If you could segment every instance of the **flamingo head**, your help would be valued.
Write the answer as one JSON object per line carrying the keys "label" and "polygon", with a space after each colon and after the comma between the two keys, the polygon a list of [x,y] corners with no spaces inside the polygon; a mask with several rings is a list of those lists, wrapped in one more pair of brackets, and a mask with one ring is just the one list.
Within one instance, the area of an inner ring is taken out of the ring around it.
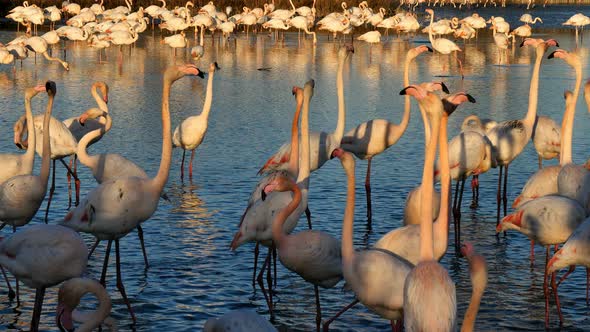
{"label": "flamingo head", "polygon": [[520,45],[520,47],[527,46],[536,46],[540,43],[544,42],[544,40],[539,38],[525,38]]}
{"label": "flamingo head", "polygon": [[467,257],[468,257],[474,254],[475,252],[473,244],[469,242],[464,242],[461,246],[460,251],[462,256]]}
{"label": "flamingo head", "polygon": [[221,69],[218,64],[219,63],[215,62],[210,64],[209,69],[210,72],[214,72],[215,70],[219,70]]}
{"label": "flamingo head", "polygon": [[432,16],[433,14],[434,16],[434,11],[431,9],[426,9],[425,12]]}
{"label": "flamingo head", "polygon": [[341,163],[347,174],[354,174],[355,165],[355,161],[351,153],[343,150],[344,149],[338,148],[332,152],[332,156],[340,159]]}
{"label": "flamingo head", "polygon": [[457,108],[459,105],[463,103],[469,101],[467,102],[475,103],[476,101],[471,95],[464,92],[458,92],[447,97],[442,100],[445,112],[447,115],[451,115]]}
{"label": "flamingo head", "polygon": [[285,175],[281,175],[275,177],[264,187],[262,192],[266,195],[274,191],[280,192],[289,191],[293,188],[296,184],[292,179]]}
{"label": "flamingo head", "polygon": [[572,261],[572,257],[576,254],[577,248],[573,245],[565,245],[557,251],[549,261],[547,265],[547,272],[550,274],[556,271],[568,266],[575,265],[575,262]]}
{"label": "flamingo head", "polygon": [[330,159],[335,158],[340,158],[343,153],[346,151],[341,148],[337,148],[332,151]]}
{"label": "flamingo head", "polygon": [[[74,309],[63,303],[61,299],[56,308],[56,324],[61,331],[74,331],[74,327],[72,315]],[[63,296],[60,287],[59,297]]]}
{"label": "flamingo head", "polygon": [[565,59],[568,57],[570,53],[568,51],[561,49],[557,49],[559,50],[554,51],[550,54],[549,54],[547,58],[550,59],[556,58]]}
{"label": "flamingo head", "polygon": [[53,81],[47,81],[45,85],[45,91],[46,91],[48,95],[53,96],[57,95],[56,94],[56,83]]}
{"label": "flamingo head", "polygon": [[497,225],[496,230],[497,233],[508,230],[509,229],[513,229],[517,230],[521,229],[523,219],[524,211],[525,210],[521,209],[520,210],[509,215],[505,217],[501,220],[500,224]]}
{"label": "flamingo head", "polygon": [[442,91],[448,95],[449,93],[448,87],[444,84],[445,83],[441,81],[439,82],[425,82],[418,85],[425,89],[427,92]]}
{"label": "flamingo head", "polygon": [[16,121],[13,127],[14,135],[14,142],[17,147],[17,148],[22,149],[20,150],[26,149],[26,145],[23,140],[23,136],[25,135],[26,129],[25,127],[26,123],[25,115],[24,115]]}
{"label": "flamingo head", "polygon": [[418,100],[424,99],[427,95],[427,90],[423,87],[419,85],[410,85],[401,90],[399,94],[402,95],[408,95],[412,96]]}

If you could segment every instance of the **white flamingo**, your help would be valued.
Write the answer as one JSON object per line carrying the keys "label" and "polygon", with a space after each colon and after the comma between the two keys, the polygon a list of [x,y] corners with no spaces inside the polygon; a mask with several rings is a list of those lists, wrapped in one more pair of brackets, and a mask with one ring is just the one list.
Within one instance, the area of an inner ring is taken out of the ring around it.
{"label": "white flamingo", "polygon": [[38,37],[31,37],[26,40],[26,47],[30,50],[36,53],[41,53],[47,60],[59,62],[65,69],[69,71],[69,64],[65,61],[58,58],[49,56],[47,52],[47,47],[48,47],[47,43],[44,38]]}
{"label": "white flamingo", "polygon": [[189,179],[192,179],[193,160],[196,148],[203,142],[208,128],[208,119],[211,108],[213,97],[213,80],[215,71],[220,69],[216,62],[210,64],[209,69],[207,86],[205,99],[202,112],[198,115],[189,117],[183,120],[174,130],[172,141],[174,147],[179,147],[183,149],[183,154],[181,166],[181,180],[184,175],[184,162],[186,150],[191,151],[191,156],[189,164]]}
{"label": "white flamingo", "polygon": [[[440,38],[434,39],[433,36],[433,32],[431,28],[429,31],[429,39],[433,49],[442,54],[446,55],[451,53],[455,51],[461,52],[461,49],[453,42],[449,40],[444,38]],[[434,11],[431,9],[427,9],[426,12],[430,14],[430,26],[432,27],[434,19]],[[453,56],[457,61],[460,67],[460,72],[463,79],[463,74],[462,63],[455,54]]]}

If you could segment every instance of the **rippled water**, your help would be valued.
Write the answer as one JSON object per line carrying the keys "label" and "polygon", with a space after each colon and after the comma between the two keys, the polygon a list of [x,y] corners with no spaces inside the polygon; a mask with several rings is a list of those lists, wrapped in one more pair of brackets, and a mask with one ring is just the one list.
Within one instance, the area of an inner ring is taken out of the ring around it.
{"label": "rippled water", "polygon": [[[225,46],[207,40],[205,57],[197,64],[205,71],[211,61],[217,61],[222,69],[215,75],[213,107],[206,141],[197,149],[194,181],[180,181],[179,167],[181,151],[176,150],[166,190],[172,202],[162,202],[153,217],[143,225],[151,267],[146,272],[135,232],[122,239],[123,280],[139,321],[134,328],[116,287],[113,258],[109,267],[108,290],[114,300],[113,314],[123,330],[158,331],[192,331],[201,328],[207,318],[238,308],[253,308],[268,318],[264,296],[251,288],[253,245],[246,245],[231,253],[228,248],[262,163],[288,137],[294,102],[290,88],[314,77],[317,83],[311,106],[310,125],[313,130],[334,130],[336,122],[335,78],[337,47],[323,35],[316,49],[307,41],[297,42],[296,34],[287,34],[285,42],[276,43],[264,33],[247,40],[241,35]],[[9,66],[0,67],[0,120],[2,124],[0,152],[14,151],[11,126],[23,112],[23,89],[49,79],[57,82],[58,91],[53,115],[60,119],[76,116],[94,104],[88,91],[93,81],[102,80],[110,85],[109,105],[114,123],[112,131],[90,150],[94,153],[110,151],[120,153],[144,167],[149,174],[155,174],[159,164],[161,145],[160,103],[162,71],[166,66],[188,60],[160,44],[159,34],[145,33],[133,49],[124,48],[123,66],[116,65],[116,49],[110,49],[108,63],[97,64],[97,52],[81,44],[67,44],[67,57],[72,69],[68,72],[42,59],[29,59],[13,73]],[[489,264],[489,281],[477,321],[477,330],[508,329],[539,330],[544,329],[544,304],[542,288],[544,249],[537,247],[534,269],[529,264],[529,241],[517,232],[495,238],[495,194],[497,170],[481,176],[480,208],[470,211],[468,192],[463,209],[463,239],[472,241]],[[510,65],[496,65],[497,51],[488,32],[466,46],[465,81],[459,79],[455,63],[442,69],[447,57],[422,54],[411,68],[411,82],[443,79],[452,90],[464,89],[477,99],[477,103],[462,106],[450,119],[450,135],[457,134],[462,118],[471,113],[500,120],[522,118],[525,114],[534,50],[527,48],[510,50]],[[418,184],[421,171],[423,138],[421,121],[414,109],[408,130],[396,145],[374,159],[372,176],[373,202],[373,229],[367,230],[363,184],[366,162],[357,161],[357,198],[355,240],[357,248],[370,245],[391,229],[400,227],[406,193]],[[345,69],[344,84],[347,107],[347,129],[374,117],[400,121],[403,98],[397,94],[402,87],[402,62],[408,49],[427,40],[420,35],[412,42],[392,38],[370,50],[366,44],[355,42],[355,52]],[[314,227],[340,237],[345,198],[345,175],[338,161],[331,161],[311,176],[310,203]],[[314,330],[315,307],[312,287],[294,274],[279,267],[275,324],[296,331]],[[564,106],[563,89],[573,89],[573,71],[560,60],[544,60],[541,72],[539,113],[561,121]],[[589,308],[585,302],[585,275],[580,268],[559,288],[566,330],[590,330]],[[174,85],[171,100],[173,126],[202,109],[205,80],[185,77]],[[9,331],[28,329],[35,292],[22,286],[22,305],[17,308],[0,285],[0,325]],[[388,330],[390,324],[359,305],[331,325],[334,330]],[[456,257],[452,246],[442,261],[456,283],[460,318],[467,306],[471,290],[466,261]],[[531,143],[510,168],[509,202],[513,200],[537,166],[534,149]],[[584,102],[580,97],[574,132],[574,162],[581,163],[587,159],[590,123]],[[352,295],[341,290],[341,285],[321,292],[323,314],[326,319],[352,300]],[[49,215],[53,224],[67,213],[67,192],[64,169],[58,166],[57,193]],[[42,330],[54,330],[54,310],[57,288],[47,291],[41,325]],[[557,38],[562,48],[575,49],[572,30],[543,30],[536,36]],[[536,11],[550,27],[575,11],[569,7],[550,7],[546,12]],[[99,279],[105,245],[100,246],[90,263],[87,275]],[[90,172],[80,169],[83,195],[96,186]],[[575,50],[584,59],[584,78],[588,77],[588,48],[582,45]],[[36,114],[44,110],[45,97],[37,97],[33,103]],[[5,42],[16,36],[12,31],[0,31],[0,41]],[[524,10],[497,10],[516,19]],[[557,327],[556,310],[551,306],[551,327]],[[42,223],[42,211],[31,223]]]}

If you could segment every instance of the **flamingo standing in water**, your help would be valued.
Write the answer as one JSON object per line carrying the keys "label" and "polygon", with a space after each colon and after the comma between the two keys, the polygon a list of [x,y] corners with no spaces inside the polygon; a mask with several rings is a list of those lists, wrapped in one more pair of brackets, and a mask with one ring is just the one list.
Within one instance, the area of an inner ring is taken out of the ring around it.
{"label": "flamingo standing in water", "polygon": [[[0,162],[3,166],[0,172],[0,184],[15,176],[31,174],[34,166],[35,150],[35,145],[31,143],[24,154],[0,154]],[[33,117],[31,107],[31,100],[40,92],[46,90],[45,85],[40,85],[35,87],[26,89],[25,92],[25,111],[26,123],[29,131],[33,133]],[[14,130],[16,132],[21,132],[23,124],[22,122],[16,122]],[[34,135],[30,138],[34,139]]]}
{"label": "flamingo standing in water", "polygon": [[[426,9],[426,11],[430,16],[430,25],[431,29],[429,31],[429,39],[433,49],[442,54],[448,55],[454,51],[461,52],[461,49],[453,42],[449,40],[444,38],[440,38],[434,39],[433,36],[432,27],[434,19],[434,11],[431,9]],[[459,60],[455,53],[454,57],[457,61],[460,67],[460,71],[462,80],[464,76],[463,73],[462,64],[461,60]]]}
{"label": "flamingo standing in water", "polygon": [[293,235],[283,233],[283,225],[287,218],[299,205],[301,198],[301,191],[295,182],[289,177],[282,176],[276,178],[264,188],[265,193],[276,191],[282,192],[287,191],[293,192],[293,200],[277,214],[272,226],[272,232],[273,242],[276,247],[280,262],[290,270],[298,274],[305,280],[313,284],[316,301],[316,330],[320,331],[321,319],[321,313],[318,287],[327,288],[333,288],[342,278],[342,259],[340,249],[340,241],[329,234],[322,231],[306,230]]}
{"label": "flamingo standing in water", "polygon": [[[514,120],[501,122],[497,125],[488,131],[487,135],[495,150],[497,163],[499,167],[499,171],[497,195],[497,226],[500,222],[500,216],[501,198],[504,205],[504,215],[506,215],[507,193],[508,167],[513,160],[521,153],[531,138],[534,125],[536,119],[537,101],[533,93],[538,90],[539,73],[542,59],[544,54],[549,47],[558,45],[555,41],[551,39],[540,43],[536,47],[536,59],[532,75],[529,97],[529,106],[525,118],[520,120]],[[504,182],[504,186],[502,191],[502,172],[505,167]]]}
{"label": "flamingo standing in water", "polygon": [[209,76],[207,86],[205,99],[202,112],[198,115],[189,117],[183,120],[181,124],[175,128],[173,136],[173,146],[183,148],[183,154],[181,166],[181,180],[184,176],[184,166],[185,154],[187,150],[191,151],[191,156],[189,164],[189,179],[192,179],[193,160],[196,148],[201,144],[206,134],[208,125],[208,118],[211,108],[213,96],[213,79],[215,71],[220,69],[217,62],[209,64]]}
{"label": "flamingo standing in water", "polygon": [[49,56],[47,52],[48,46],[46,41],[42,37],[34,36],[36,37],[31,37],[26,40],[25,44],[28,49],[36,53],[40,53],[49,61],[54,61],[58,62],[69,72],[69,63],[58,58]]}
{"label": "flamingo standing in water", "polygon": [[133,322],[136,322],[135,317],[125,291],[121,276],[119,239],[127,234],[142,222],[150,218],[156,210],[162,190],[167,180],[171,162],[172,150],[172,141],[170,125],[169,97],[172,84],[177,80],[188,75],[199,75],[200,71],[195,65],[186,65],[167,67],[163,78],[162,109],[162,128],[163,134],[162,155],[158,172],[154,178],[142,178],[138,177],[120,178],[102,184],[90,192],[81,204],[67,214],[61,224],[81,232],[90,233],[99,239],[108,241],[101,279],[101,283],[105,286],[108,261],[112,242],[115,241],[117,280],[117,286],[130,313]]}
{"label": "flamingo standing in water", "polygon": [[[87,248],[81,236],[73,230],[57,225],[37,224],[24,229],[7,238],[0,240],[0,264],[9,270],[17,279],[17,291],[19,279],[27,286],[36,289],[35,302],[31,324],[30,331],[37,332],[41,313],[43,300],[46,288],[51,287],[71,278],[78,277],[85,271],[87,264]],[[47,170],[49,164],[47,160]]]}
{"label": "flamingo standing in water", "polygon": [[[89,331],[98,327],[102,324],[108,325],[111,331],[117,331],[116,322],[112,317],[109,317],[112,307],[111,300],[107,291],[100,283],[94,280],[86,278],[73,278],[64,282],[61,286],[58,292],[58,304],[56,310],[56,319],[58,327],[62,330],[74,331],[74,321],[83,323],[75,331]],[[82,312],[75,309],[79,304],[82,297],[91,292],[98,300],[98,306],[95,311],[87,312]]]}
{"label": "flamingo standing in water", "polygon": [[[371,163],[373,157],[383,152],[398,141],[405,131],[409,123],[411,107],[409,97],[405,97],[404,111],[401,121],[398,125],[392,123],[384,119],[374,119],[359,125],[345,134],[340,144],[344,150],[353,153],[358,159],[365,159],[368,161],[365,182],[365,186],[367,198],[367,216],[370,221],[372,217],[370,177]],[[409,86],[409,71],[410,63],[419,55],[426,51],[433,52],[429,47],[423,45],[409,50],[406,56],[403,80],[404,86]]]}

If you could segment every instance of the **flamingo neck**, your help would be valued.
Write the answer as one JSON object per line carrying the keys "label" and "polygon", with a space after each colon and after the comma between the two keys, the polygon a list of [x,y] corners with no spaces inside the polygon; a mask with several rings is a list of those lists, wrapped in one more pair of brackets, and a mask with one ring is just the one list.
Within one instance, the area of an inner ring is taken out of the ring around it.
{"label": "flamingo neck", "polygon": [[58,58],[49,56],[49,55],[46,51],[42,53],[45,58],[49,61],[55,61],[59,62],[65,69],[67,67],[67,63]]}
{"label": "flamingo neck", "polygon": [[[406,130],[409,123],[410,117],[411,103],[410,96],[406,94],[404,101],[404,112],[400,123],[395,130],[391,130],[389,136],[388,143],[392,144],[400,138]],[[408,53],[405,62],[404,67],[403,86],[406,87],[410,85],[409,74],[410,63],[417,57],[413,54]],[[390,137],[395,136],[397,137]]]}
{"label": "flamingo neck", "polygon": [[29,134],[29,140],[28,144],[27,149],[24,155],[24,163],[23,168],[29,169],[28,173],[30,174],[33,171],[35,155],[36,139],[36,135],[34,127],[34,121],[32,113],[31,104],[32,96],[25,96],[25,114],[27,126],[27,130]]}
{"label": "flamingo neck", "polygon": [[576,77],[576,83],[572,98],[572,102],[568,103],[566,100],[566,108],[562,122],[561,132],[562,138],[562,142],[560,150],[560,163],[562,166],[573,162],[572,157],[572,150],[573,128],[577,101],[579,94],[582,81],[582,69],[580,63],[576,63],[575,67]]}
{"label": "flamingo neck", "polygon": [[338,102],[338,116],[337,125],[333,135],[334,135],[335,142],[340,142],[344,134],[345,126],[345,117],[346,119],[345,110],[345,104],[343,88],[343,72],[344,62],[347,56],[345,55],[339,58],[337,73],[337,81],[336,79]]}
{"label": "flamingo neck", "polygon": [[483,294],[487,285],[487,269],[485,261],[482,256],[475,254],[467,257],[470,264],[470,269],[472,288],[472,296],[467,310],[464,317],[461,332],[473,332],[476,318],[480,305]]}
{"label": "flamingo neck", "polygon": [[208,119],[212,104],[213,92],[213,81],[215,70],[210,70],[208,75],[209,75],[207,84],[206,93],[203,109],[201,115],[204,116],[205,120]]}
{"label": "flamingo neck", "polygon": [[420,219],[420,261],[434,260],[432,211],[434,184],[434,161],[436,154],[442,109],[442,103],[438,100],[441,110],[431,115],[432,133],[430,140],[426,148],[425,154],[424,169],[422,179],[422,195]]}
{"label": "flamingo neck", "polygon": [[304,98],[303,109],[301,119],[301,145],[299,159],[299,168],[297,180],[297,184],[302,190],[307,191],[309,187],[310,163],[310,151],[309,128],[309,107],[311,96],[304,93]]}
{"label": "flamingo neck", "polygon": [[162,148],[162,153],[160,165],[157,175],[153,178],[152,182],[156,191],[160,194],[164,187],[164,186],[167,181],[171,163],[172,149],[171,128],[170,119],[169,100],[172,81],[170,78],[165,77],[163,83],[162,106],[161,110],[163,143]]}
{"label": "flamingo neck", "polygon": [[88,144],[94,140],[102,136],[111,129],[112,125],[112,119],[109,114],[104,110],[102,115],[106,116],[106,121],[103,128],[99,128],[89,132],[82,137],[78,143],[76,155],[80,162],[91,169],[95,172],[99,169],[99,158],[95,158],[97,157],[88,155],[87,150]]}
{"label": "flamingo neck", "polygon": [[83,287],[85,288],[86,292],[89,292],[96,296],[99,302],[98,307],[88,315],[83,324],[79,326],[76,330],[78,332],[90,332],[99,326],[109,316],[112,306],[110,298],[107,292],[101,284],[96,282],[85,282]]}
{"label": "flamingo neck", "polygon": [[347,178],[347,194],[346,205],[344,214],[342,232],[341,253],[343,262],[343,266],[351,264],[354,258],[353,230],[355,203],[355,181],[354,166],[351,170],[345,167]]}
{"label": "flamingo neck", "polygon": [[430,20],[429,29],[429,40],[433,47],[434,49],[434,40],[432,30],[433,23],[434,17],[434,12],[432,12]]}
{"label": "flamingo neck", "polygon": [[291,202],[284,208],[278,213],[273,222],[272,227],[272,238],[275,244],[280,248],[282,242],[287,236],[283,230],[283,225],[287,219],[299,205],[301,201],[302,196],[301,191],[296,184],[292,184],[288,189],[293,192],[293,196]]}
{"label": "flamingo neck", "polygon": [[[289,172],[293,175],[298,174],[299,166],[299,134],[298,127],[302,104],[302,98],[297,95],[297,105],[295,113],[293,119],[291,131],[291,147],[289,159]],[[295,92],[298,94],[301,92]]]}
{"label": "flamingo neck", "polygon": [[419,104],[419,108],[422,119],[423,121],[424,127],[425,143],[424,141],[425,147],[426,147],[431,138],[431,125],[426,112],[424,108],[421,104]]}
{"label": "flamingo neck", "polygon": [[[49,132],[50,128],[50,123],[53,105],[54,99],[54,95],[49,93],[49,98],[43,122],[43,148],[42,161],[40,175],[41,182],[43,186],[42,190],[44,193],[47,189],[47,186],[49,174],[51,157],[50,134]],[[35,132],[33,129],[33,133]]]}
{"label": "flamingo neck", "polygon": [[437,246],[440,245],[442,247],[447,248],[448,236],[449,214],[451,177],[450,176],[450,169],[448,153],[448,136],[447,132],[448,116],[445,112],[440,125],[439,140],[440,150],[439,157],[441,172],[441,199],[439,212],[436,223],[433,227],[444,236],[437,237]]}
{"label": "flamingo neck", "polygon": [[541,64],[545,49],[543,44],[536,47],[536,58],[533,71],[531,78],[530,84],[529,99],[529,104],[527,113],[523,121],[527,129],[527,133],[528,137],[532,136],[532,129],[536,119],[537,108],[538,102],[538,98],[539,76]]}
{"label": "flamingo neck", "polygon": [[98,93],[98,85],[93,85],[91,89],[91,94],[95,100],[98,106],[98,108],[106,112],[108,112],[108,107],[106,103],[103,98],[105,96],[101,97]]}

